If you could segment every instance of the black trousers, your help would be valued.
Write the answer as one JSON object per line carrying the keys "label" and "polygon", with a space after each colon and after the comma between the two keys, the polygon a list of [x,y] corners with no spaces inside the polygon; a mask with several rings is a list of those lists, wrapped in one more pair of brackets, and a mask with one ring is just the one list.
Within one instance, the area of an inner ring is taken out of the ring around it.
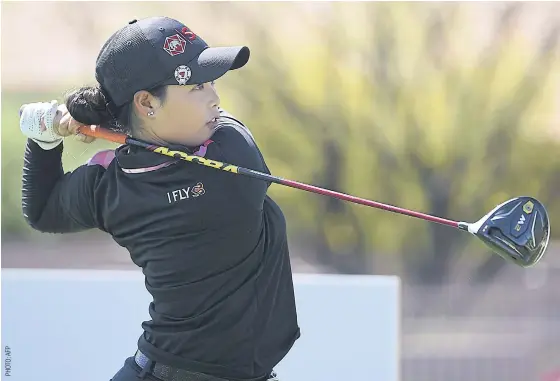
{"label": "black trousers", "polygon": [[[135,362],[134,357],[131,356],[125,360],[123,367],[112,377],[110,381],[162,381],[158,378],[149,373],[142,372],[142,368]],[[213,377],[192,372],[192,380],[189,379],[189,381],[212,381]],[[265,378],[261,381],[265,381],[269,378]],[[213,379],[216,380],[224,380],[222,379]]]}

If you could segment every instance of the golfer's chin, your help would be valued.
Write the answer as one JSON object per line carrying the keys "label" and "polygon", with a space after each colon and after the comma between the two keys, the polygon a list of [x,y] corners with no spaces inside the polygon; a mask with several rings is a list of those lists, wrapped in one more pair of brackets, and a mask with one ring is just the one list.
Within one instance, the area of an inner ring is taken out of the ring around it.
{"label": "golfer's chin", "polygon": [[214,134],[217,128],[218,127],[214,124],[206,124],[202,130],[200,131],[202,132],[200,140],[201,140],[200,144],[202,144],[212,137]]}
{"label": "golfer's chin", "polygon": [[215,126],[206,125],[200,129],[195,137],[191,137],[184,140],[183,144],[189,147],[195,147],[199,146],[203,144],[213,136],[216,130]]}

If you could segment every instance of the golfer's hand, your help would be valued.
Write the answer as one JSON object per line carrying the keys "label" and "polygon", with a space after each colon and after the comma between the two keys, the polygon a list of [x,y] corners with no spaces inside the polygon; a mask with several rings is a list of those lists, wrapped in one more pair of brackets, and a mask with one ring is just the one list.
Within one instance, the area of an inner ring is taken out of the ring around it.
{"label": "golfer's hand", "polygon": [[64,137],[74,135],[78,141],[90,143],[95,139],[78,133],[79,123],[72,118],[64,105],[59,105],[55,99],[50,102],[39,102],[22,105],[19,110],[20,120],[20,129],[23,134],[37,143],[42,148],[46,150],[54,149],[62,142]]}
{"label": "golfer's hand", "polygon": [[[57,113],[53,121],[53,129],[58,135],[62,137],[75,136],[76,140],[86,143],[90,143],[97,140],[93,137],[82,134],[78,132],[78,128],[84,125],[76,121],[69,113],[65,105],[58,105]],[[92,128],[92,126],[88,126],[88,128]]]}

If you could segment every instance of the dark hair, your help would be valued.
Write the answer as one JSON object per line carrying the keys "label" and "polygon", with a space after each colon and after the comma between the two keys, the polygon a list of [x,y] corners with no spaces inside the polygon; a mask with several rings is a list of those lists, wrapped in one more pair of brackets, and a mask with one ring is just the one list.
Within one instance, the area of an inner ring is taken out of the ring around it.
{"label": "dark hair", "polygon": [[[65,98],[65,104],[71,116],[77,121],[86,125],[96,125],[116,131],[131,134],[133,129],[132,123],[134,112],[130,102],[118,108],[113,104],[109,102],[99,86],[92,87],[86,86],[73,91],[67,94]],[[167,86],[158,86],[148,91],[154,96],[160,98],[163,102],[165,101]]]}

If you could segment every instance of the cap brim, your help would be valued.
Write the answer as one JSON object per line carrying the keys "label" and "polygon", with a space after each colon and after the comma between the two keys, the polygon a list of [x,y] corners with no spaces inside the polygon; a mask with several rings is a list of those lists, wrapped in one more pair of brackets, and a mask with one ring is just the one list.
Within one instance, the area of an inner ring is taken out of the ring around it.
{"label": "cap brim", "polygon": [[191,76],[186,84],[199,84],[211,82],[221,77],[229,71],[241,68],[248,62],[250,54],[249,48],[244,46],[239,46],[235,47],[210,47],[206,49],[196,58],[187,64],[191,72]]}

